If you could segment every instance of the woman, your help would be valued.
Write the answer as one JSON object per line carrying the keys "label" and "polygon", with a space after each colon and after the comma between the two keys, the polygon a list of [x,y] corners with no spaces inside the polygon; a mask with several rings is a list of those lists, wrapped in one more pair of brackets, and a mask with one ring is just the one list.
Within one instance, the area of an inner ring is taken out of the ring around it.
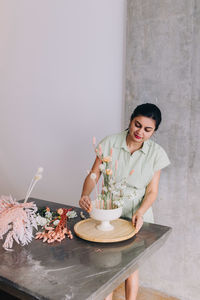
{"label": "woman", "polygon": [[[154,222],[152,210],[152,205],[156,198],[158,193],[158,189],[161,170],[170,163],[167,155],[161,146],[150,139],[159,126],[161,121],[161,113],[159,108],[153,104],[148,103],[137,106],[136,108],[131,116],[128,129],[119,134],[112,135],[107,137],[100,142],[104,157],[110,155],[110,150],[112,147],[112,157],[113,161],[118,160],[118,164],[117,181],[123,178],[127,178],[127,186],[126,191],[129,195],[131,190],[136,191],[136,196],[133,198],[125,201],[123,209],[122,217],[132,220],[137,232],[142,228],[143,221],[150,222]],[[86,178],[83,187],[81,198],[79,202],[81,208],[85,209],[87,211],[91,211],[91,201],[89,195],[94,187],[94,183],[89,174]],[[136,271],[128,277],[125,282],[125,292],[127,300],[136,300],[138,289],[138,271]],[[98,181],[101,174],[99,168],[102,160],[97,156],[90,172],[96,173],[96,181]],[[112,293],[105,299],[108,300],[112,300]],[[128,175],[134,168],[134,173],[128,177]]]}

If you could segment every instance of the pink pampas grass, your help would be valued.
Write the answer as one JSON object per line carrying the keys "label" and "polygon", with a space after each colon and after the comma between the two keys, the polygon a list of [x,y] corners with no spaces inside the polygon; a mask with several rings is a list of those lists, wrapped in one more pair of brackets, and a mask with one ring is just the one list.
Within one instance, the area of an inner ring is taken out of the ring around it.
{"label": "pink pampas grass", "polygon": [[27,244],[32,241],[33,235],[33,228],[37,229],[36,217],[36,213],[37,209],[36,205],[32,202],[26,203],[37,181],[39,181],[42,177],[43,168],[38,168],[37,172],[33,178],[26,194],[25,200],[22,204],[15,199],[10,196],[1,196],[0,199],[0,240],[7,234],[3,246],[4,250],[11,250],[14,240],[19,244],[23,246]]}
{"label": "pink pampas grass", "polygon": [[36,205],[32,202],[26,203],[20,203],[18,202],[10,196],[1,196],[0,201],[0,239],[3,239],[3,236],[7,234],[3,247],[5,250],[9,250],[12,248],[14,239],[18,244],[20,244],[23,246],[32,241],[33,235],[32,236],[33,227],[37,229],[37,226],[35,217],[35,213],[37,209]]}

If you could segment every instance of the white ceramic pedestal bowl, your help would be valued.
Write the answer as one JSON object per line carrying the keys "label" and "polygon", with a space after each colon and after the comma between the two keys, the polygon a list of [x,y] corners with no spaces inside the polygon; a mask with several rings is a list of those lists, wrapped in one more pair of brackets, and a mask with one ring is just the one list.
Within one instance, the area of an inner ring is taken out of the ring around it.
{"label": "white ceramic pedestal bowl", "polygon": [[118,219],[121,216],[122,212],[122,207],[117,208],[113,209],[100,209],[95,207],[95,201],[92,201],[92,211],[90,212],[90,216],[91,218],[101,222],[98,226],[97,224],[97,229],[103,231],[109,231],[114,229],[114,228],[110,223],[110,221]]}

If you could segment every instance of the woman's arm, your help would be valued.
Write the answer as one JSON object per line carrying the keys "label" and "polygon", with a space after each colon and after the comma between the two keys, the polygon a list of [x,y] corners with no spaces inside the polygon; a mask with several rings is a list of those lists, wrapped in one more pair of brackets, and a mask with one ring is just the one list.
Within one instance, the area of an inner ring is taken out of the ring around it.
{"label": "woman's arm", "polygon": [[97,183],[101,174],[99,169],[99,165],[100,165],[102,161],[101,160],[99,157],[96,157],[95,161],[90,172],[86,178],[84,182],[82,191],[81,198],[79,202],[80,207],[88,212],[91,211],[91,201],[89,196],[93,189],[95,185],[94,182],[94,180],[90,178],[91,173],[95,173],[96,175],[96,183]]}
{"label": "woman's arm", "polygon": [[145,196],[144,197],[142,203],[140,207],[133,216],[132,218],[132,222],[135,227],[137,232],[139,231],[143,224],[143,218],[142,218],[145,213],[152,205],[156,199],[158,192],[158,191],[160,176],[161,171],[159,169],[154,175],[151,181],[146,188]]}

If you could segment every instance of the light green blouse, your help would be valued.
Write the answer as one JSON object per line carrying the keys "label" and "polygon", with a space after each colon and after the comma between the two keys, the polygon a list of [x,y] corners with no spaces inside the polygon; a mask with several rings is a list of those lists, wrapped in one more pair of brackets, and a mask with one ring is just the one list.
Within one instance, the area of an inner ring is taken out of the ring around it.
{"label": "light green blouse", "polygon": [[[115,162],[117,159],[118,165],[116,180],[119,181],[126,177],[127,187],[125,191],[125,195],[129,195],[133,188],[136,195],[130,199],[126,198],[123,209],[122,217],[130,219],[135,212],[140,206],[142,202],[145,192],[147,186],[151,180],[155,172],[169,165],[170,163],[169,159],[166,153],[162,147],[150,139],[144,142],[142,148],[136,151],[131,155],[126,143],[127,129],[121,133],[109,136],[104,138],[100,143],[102,148],[103,156],[110,156],[110,150],[112,147],[112,159],[113,163],[112,165],[114,173]],[[144,215],[144,221],[149,222],[154,222],[152,208],[149,208],[147,212]],[[129,175],[131,170],[135,169],[132,175]]]}

